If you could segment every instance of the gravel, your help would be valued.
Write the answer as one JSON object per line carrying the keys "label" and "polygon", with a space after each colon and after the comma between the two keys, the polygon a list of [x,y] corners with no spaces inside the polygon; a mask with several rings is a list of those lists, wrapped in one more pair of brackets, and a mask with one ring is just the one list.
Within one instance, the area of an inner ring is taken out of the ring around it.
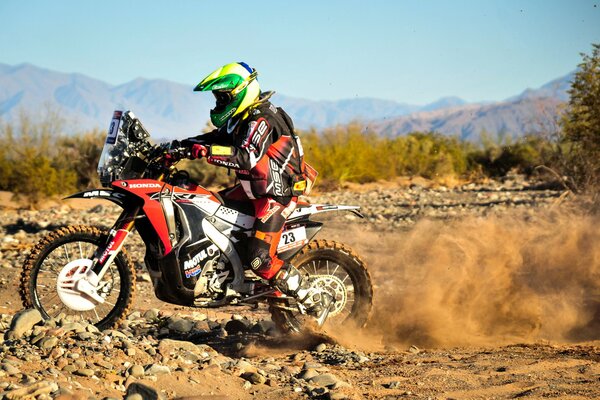
{"label": "gravel", "polygon": [[379,229],[385,230],[404,229],[409,228],[422,218],[444,220],[469,216],[498,215],[516,210],[529,210],[533,208],[547,208],[557,203],[564,191],[559,185],[540,182],[532,182],[525,180],[523,176],[516,175],[507,177],[501,181],[490,181],[484,184],[465,184],[454,187],[432,186],[430,182],[420,180],[403,188],[394,187],[390,188],[378,187],[369,191],[359,192],[347,190],[339,190],[314,196],[308,200],[312,203],[320,203],[354,205],[362,206],[360,212],[365,218],[361,219],[349,213],[344,216],[355,223],[366,224],[377,224]]}
{"label": "gravel", "polygon": [[[335,373],[341,370],[359,370],[380,360],[382,355],[351,350],[336,344],[321,343],[294,355],[268,359],[264,357],[244,358],[243,354],[251,343],[276,341],[279,334],[271,320],[263,314],[242,315],[233,313],[225,318],[190,310],[172,313],[152,308],[143,311],[133,311],[117,329],[101,331],[87,323],[63,316],[44,321],[37,310],[24,310],[16,314],[0,314],[0,333],[5,339],[0,345],[0,399],[45,398],[76,392],[85,393],[85,398],[102,398],[109,394],[128,399],[159,399],[176,397],[175,393],[149,383],[163,377],[175,376],[203,383],[196,374],[217,374],[223,382],[235,382],[249,394],[261,387],[280,387],[282,398],[300,395],[311,398],[347,398],[343,391],[351,386]],[[514,177],[500,182],[490,182],[483,185],[469,184],[451,188],[414,184],[406,188],[379,188],[359,193],[341,190],[312,197],[312,203],[355,204],[362,206],[363,220],[348,212],[343,217],[357,224],[371,225],[376,224],[382,229],[408,229],[422,218],[449,219],[472,215],[498,214],[518,209],[545,208],[556,204],[562,192]],[[116,219],[119,208],[110,205],[76,212],[66,207],[40,211],[0,209],[1,232],[0,237],[0,267],[12,270],[20,266],[30,247],[52,229],[69,224],[105,225]],[[139,236],[135,233],[126,247],[137,268],[140,287],[150,287],[143,265],[144,249]],[[416,357],[422,352],[414,346],[404,353]],[[0,290],[13,287],[8,279],[0,280]],[[140,297],[153,296],[150,289],[141,289]],[[387,384],[388,389],[401,388],[398,381]],[[92,381],[94,389],[86,389]]]}

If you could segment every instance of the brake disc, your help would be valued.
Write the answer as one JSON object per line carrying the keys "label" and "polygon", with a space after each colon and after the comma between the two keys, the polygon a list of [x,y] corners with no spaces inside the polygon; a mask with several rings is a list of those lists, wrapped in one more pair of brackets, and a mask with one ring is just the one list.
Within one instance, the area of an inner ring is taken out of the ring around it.
{"label": "brake disc", "polygon": [[319,288],[330,294],[335,300],[333,309],[329,311],[329,316],[334,316],[340,313],[346,305],[347,301],[347,290],[341,279],[332,275],[311,275],[311,286]]}
{"label": "brake disc", "polygon": [[68,308],[77,311],[88,311],[93,309],[97,306],[98,302],[88,295],[77,289],[80,280],[86,279],[86,273],[92,265],[92,260],[88,259],[77,259],[70,262],[63,267],[57,279],[57,292],[60,299]]}

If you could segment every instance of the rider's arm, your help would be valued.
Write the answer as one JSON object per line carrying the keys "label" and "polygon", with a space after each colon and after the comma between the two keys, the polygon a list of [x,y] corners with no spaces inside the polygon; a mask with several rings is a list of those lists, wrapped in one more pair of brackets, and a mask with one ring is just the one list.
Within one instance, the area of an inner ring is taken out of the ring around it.
{"label": "rider's arm", "polygon": [[224,145],[230,145],[230,135],[224,135],[221,129],[216,129],[212,131],[201,135],[200,135],[183,140],[181,143],[183,146],[190,147],[194,144],[211,145],[211,144]]}
{"label": "rider's arm", "polygon": [[248,123],[248,129],[240,146],[227,146],[211,145],[209,151],[208,162],[215,165],[241,170],[251,170],[266,153],[267,150],[273,141],[272,134],[273,129],[267,119],[262,117]]}

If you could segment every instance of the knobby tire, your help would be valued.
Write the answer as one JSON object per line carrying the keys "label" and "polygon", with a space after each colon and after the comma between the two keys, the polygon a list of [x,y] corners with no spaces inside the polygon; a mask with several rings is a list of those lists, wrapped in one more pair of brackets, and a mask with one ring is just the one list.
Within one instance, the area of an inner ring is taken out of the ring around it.
{"label": "knobby tire", "polygon": [[[40,268],[45,260],[53,250],[62,245],[72,242],[86,242],[96,245],[103,245],[106,241],[109,232],[92,226],[80,225],[75,225],[62,228],[52,232],[40,240],[33,248],[25,261],[21,273],[19,291],[24,308],[37,308],[45,319],[50,319],[48,315],[41,304],[37,295],[36,281]],[[103,319],[97,322],[88,321],[102,330],[115,327],[127,314],[133,302],[135,289],[134,281],[135,273],[134,266],[125,250],[122,249],[112,262],[116,265],[120,281],[120,291],[115,305]]]}

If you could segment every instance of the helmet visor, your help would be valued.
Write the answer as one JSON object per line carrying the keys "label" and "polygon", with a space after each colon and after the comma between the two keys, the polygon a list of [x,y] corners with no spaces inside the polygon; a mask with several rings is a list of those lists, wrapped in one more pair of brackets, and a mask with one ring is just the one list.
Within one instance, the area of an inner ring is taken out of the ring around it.
{"label": "helmet visor", "polygon": [[233,98],[233,97],[230,91],[224,91],[220,90],[222,91],[212,91],[213,94],[216,100],[216,103],[215,112],[219,112],[223,111],[226,107],[228,105],[232,102]]}

